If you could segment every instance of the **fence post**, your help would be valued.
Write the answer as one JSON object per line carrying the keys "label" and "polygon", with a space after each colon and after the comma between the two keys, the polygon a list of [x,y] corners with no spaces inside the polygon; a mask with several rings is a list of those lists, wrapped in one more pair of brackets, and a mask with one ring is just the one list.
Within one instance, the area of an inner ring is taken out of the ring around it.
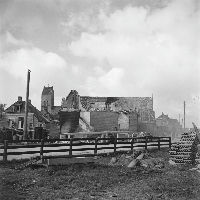
{"label": "fence post", "polygon": [[44,143],[44,139],[41,139],[41,143],[40,154],[40,160],[41,158],[43,163],[43,153]]}
{"label": "fence post", "polygon": [[97,155],[97,148],[98,142],[98,138],[96,138],[95,141],[95,145],[94,154]]}
{"label": "fence post", "polygon": [[171,137],[169,137],[169,147],[171,150]]}
{"label": "fence post", "polygon": [[114,154],[116,154],[116,148],[117,142],[117,138],[115,136],[114,141]]}
{"label": "fence post", "polygon": [[131,150],[133,150],[133,143],[134,139],[132,137],[131,142]]}
{"label": "fence post", "polygon": [[7,152],[8,144],[8,140],[4,140],[4,147],[3,160],[5,162],[7,162]]}
{"label": "fence post", "polygon": [[147,142],[148,138],[146,136],[145,138],[145,150],[147,150]]}
{"label": "fence post", "polygon": [[70,138],[70,143],[69,156],[72,157],[72,152],[73,142],[73,138]]}
{"label": "fence post", "polygon": [[160,138],[158,138],[158,150],[160,150]]}

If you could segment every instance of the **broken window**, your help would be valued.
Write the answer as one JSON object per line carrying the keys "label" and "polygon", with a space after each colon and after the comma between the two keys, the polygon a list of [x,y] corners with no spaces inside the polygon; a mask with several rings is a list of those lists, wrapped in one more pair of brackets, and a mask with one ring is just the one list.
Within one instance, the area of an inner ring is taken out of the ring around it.
{"label": "broken window", "polygon": [[18,129],[23,129],[24,125],[24,117],[19,117],[18,120]]}

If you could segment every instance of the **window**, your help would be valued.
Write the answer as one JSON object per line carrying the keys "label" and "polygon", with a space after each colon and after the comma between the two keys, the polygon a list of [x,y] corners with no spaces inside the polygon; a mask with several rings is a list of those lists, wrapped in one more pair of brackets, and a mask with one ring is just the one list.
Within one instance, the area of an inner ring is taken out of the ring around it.
{"label": "window", "polygon": [[32,130],[33,128],[33,123],[29,123],[29,129]]}
{"label": "window", "polygon": [[13,119],[9,119],[9,128],[15,128],[15,123]]}
{"label": "window", "polygon": [[21,110],[20,106],[21,105],[17,106],[16,107],[17,112],[20,112]]}
{"label": "window", "polygon": [[24,117],[19,117],[18,120],[18,129],[23,129],[24,125]]}

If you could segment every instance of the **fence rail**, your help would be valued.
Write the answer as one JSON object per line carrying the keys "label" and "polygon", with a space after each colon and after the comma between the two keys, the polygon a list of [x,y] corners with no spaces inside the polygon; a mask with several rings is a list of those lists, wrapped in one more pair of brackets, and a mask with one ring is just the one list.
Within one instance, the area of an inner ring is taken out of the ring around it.
{"label": "fence rail", "polygon": [[[3,157],[3,161],[7,161],[9,155],[15,156],[19,155],[28,154],[39,154],[38,156],[43,159],[53,157],[88,157],[105,154],[110,150],[114,153],[118,152],[119,149],[125,149],[132,150],[135,148],[142,147],[146,149],[150,147],[158,147],[158,151],[163,146],[167,146],[171,149],[171,137],[135,137],[133,138],[80,138],[59,139],[35,140],[24,140],[16,142],[9,142],[8,140],[4,140],[4,143],[0,147],[0,156]],[[47,155],[50,153],[63,153],[67,153],[63,155]],[[103,153],[98,151],[102,151],[103,150],[108,150]]]}

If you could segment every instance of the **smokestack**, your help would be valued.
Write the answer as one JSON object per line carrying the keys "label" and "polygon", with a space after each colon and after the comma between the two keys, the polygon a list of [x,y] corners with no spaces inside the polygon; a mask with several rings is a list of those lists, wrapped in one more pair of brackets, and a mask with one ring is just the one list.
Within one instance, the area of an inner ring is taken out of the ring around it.
{"label": "smokestack", "polygon": [[20,96],[18,96],[18,101],[21,102],[22,101],[22,97]]}

